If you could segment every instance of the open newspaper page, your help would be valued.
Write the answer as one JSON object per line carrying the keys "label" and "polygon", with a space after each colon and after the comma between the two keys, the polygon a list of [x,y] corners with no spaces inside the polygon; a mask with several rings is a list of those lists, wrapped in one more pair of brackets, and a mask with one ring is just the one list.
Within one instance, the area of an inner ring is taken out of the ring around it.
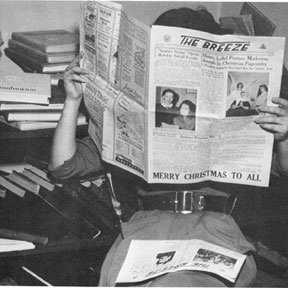
{"label": "open newspaper page", "polygon": [[[264,131],[253,122],[259,114],[258,106],[263,105],[273,105],[270,98],[279,96],[282,71],[284,44],[284,38],[276,37],[255,37],[231,35],[214,35],[189,29],[153,26],[151,32],[149,87],[148,148],[148,183],[192,183],[207,180],[263,186],[268,186],[271,166],[273,135]],[[162,95],[169,97],[169,92],[176,101],[169,106],[167,102],[162,105]]]}
{"label": "open newspaper page", "polygon": [[116,282],[121,283],[138,282],[158,276],[166,273],[184,270],[202,271],[216,274],[234,283],[246,258],[243,254],[200,240],[194,239],[192,240],[132,240],[130,244],[128,252],[117,278]]}
{"label": "open newspaper page", "polygon": [[121,9],[121,5],[111,2],[105,2],[87,1],[82,4],[82,23],[80,32],[81,38],[81,49],[86,54],[81,66],[90,71],[89,80],[83,87],[85,104],[88,110],[90,118],[89,125],[89,133],[101,152],[103,160],[123,168],[142,177],[146,177],[145,172],[146,158],[145,148],[147,139],[145,132],[145,104],[148,87],[147,65],[149,56],[149,36],[150,28],[131,17],[127,17]]}

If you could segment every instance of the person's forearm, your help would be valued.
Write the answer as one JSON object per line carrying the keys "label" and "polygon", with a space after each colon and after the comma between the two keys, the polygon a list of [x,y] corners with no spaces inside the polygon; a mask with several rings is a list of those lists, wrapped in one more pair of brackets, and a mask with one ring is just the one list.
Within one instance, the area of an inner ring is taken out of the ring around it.
{"label": "person's forearm", "polygon": [[51,150],[51,155],[50,159],[49,168],[53,170],[61,165],[67,160],[68,160],[73,156],[76,151],[76,137],[77,119],[79,108],[81,102],[81,98],[76,100],[67,98],[65,102],[63,111],[60,119],[54,134]]}
{"label": "person's forearm", "polygon": [[284,141],[282,141],[277,143],[277,159],[279,164],[279,168],[280,168],[282,173],[288,175],[288,139]]}

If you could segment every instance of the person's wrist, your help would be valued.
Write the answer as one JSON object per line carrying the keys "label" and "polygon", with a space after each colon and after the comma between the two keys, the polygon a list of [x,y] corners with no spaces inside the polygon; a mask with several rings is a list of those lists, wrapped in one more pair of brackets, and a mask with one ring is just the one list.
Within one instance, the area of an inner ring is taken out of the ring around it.
{"label": "person's wrist", "polygon": [[64,107],[70,109],[76,109],[78,110],[80,106],[82,98],[83,97],[76,98],[72,98],[67,96],[64,103]]}
{"label": "person's wrist", "polygon": [[77,97],[70,97],[68,93],[66,96],[65,103],[67,102],[68,103],[78,104],[81,103],[82,98],[81,96]]}

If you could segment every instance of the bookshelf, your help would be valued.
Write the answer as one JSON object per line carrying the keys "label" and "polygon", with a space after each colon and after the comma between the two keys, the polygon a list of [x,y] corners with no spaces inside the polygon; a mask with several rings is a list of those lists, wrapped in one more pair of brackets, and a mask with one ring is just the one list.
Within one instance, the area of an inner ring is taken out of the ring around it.
{"label": "bookshelf", "polygon": [[[48,129],[44,129],[28,131],[21,131],[15,128],[0,122],[0,163],[5,163],[21,161],[28,155],[32,156],[34,158],[38,159],[42,159],[48,161],[50,148],[51,143],[55,128]],[[77,136],[81,138],[87,135],[88,131],[88,125],[81,125],[77,127]],[[52,86],[51,92],[53,97],[65,97],[65,93],[62,89],[55,86]],[[83,103],[80,109],[83,114],[88,115]],[[45,154],[45,159],[42,158]]]}
{"label": "bookshelf", "polygon": [[[96,286],[99,279],[101,265],[108,250],[118,234],[105,228],[105,224],[101,223],[101,216],[95,199],[95,215],[92,210],[84,209],[85,200],[81,195],[81,203],[76,201],[75,194],[85,187],[75,186],[77,191],[58,186],[45,198],[40,198],[30,193],[25,193],[25,197],[20,197],[7,190],[5,198],[0,198],[0,228],[4,228],[25,233],[47,236],[49,240],[47,245],[38,245],[32,250],[8,252],[0,253],[0,278],[10,277],[19,285],[39,286],[44,284],[22,269],[26,267],[53,285],[60,286]],[[55,129],[48,129],[29,131],[22,131],[0,122],[0,164],[18,163],[35,161],[40,169],[42,164],[49,162],[51,142]],[[77,129],[77,137],[81,138],[86,136],[88,132],[88,125],[79,125]],[[93,238],[94,228],[102,225],[100,237]],[[52,93],[63,94],[63,90],[53,87]],[[88,115],[82,103],[80,110],[83,114]],[[93,208],[93,201],[88,204]]]}

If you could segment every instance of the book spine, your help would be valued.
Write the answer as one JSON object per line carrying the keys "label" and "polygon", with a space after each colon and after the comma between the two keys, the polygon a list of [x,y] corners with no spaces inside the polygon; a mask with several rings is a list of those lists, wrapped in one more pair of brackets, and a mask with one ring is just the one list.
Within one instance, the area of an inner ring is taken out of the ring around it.
{"label": "book spine", "polygon": [[4,103],[0,104],[0,111],[24,111],[47,110],[62,110],[64,106],[64,104],[52,104],[46,105],[28,104],[7,104]]}
{"label": "book spine", "polygon": [[28,55],[39,59],[43,61],[47,61],[47,56],[49,55],[40,50],[34,49],[34,48],[27,45],[16,40],[10,39],[8,41],[8,47],[12,49],[18,50],[20,52]]}
{"label": "book spine", "polygon": [[23,112],[22,114],[21,112],[9,113],[7,115],[7,121],[43,121],[48,122],[53,121],[57,121],[60,119],[61,113],[62,112],[51,113],[49,110],[48,112],[38,113],[32,113],[34,112],[28,113]]}
{"label": "book spine", "polygon": [[0,93],[0,101],[3,102],[27,103],[42,104],[49,104],[49,99],[47,96],[46,98],[42,97],[34,96],[34,95],[8,94]]}
{"label": "book spine", "polygon": [[56,63],[52,64],[46,63],[30,56],[24,54],[14,49],[10,48],[5,48],[4,50],[7,57],[11,59],[14,62],[21,67],[26,66],[24,67],[28,67],[33,70],[34,70],[39,73],[49,73],[64,72],[64,71],[69,64],[70,63]]}
{"label": "book spine", "polygon": [[[21,131],[29,131],[45,129],[55,129],[58,124],[58,122],[52,122],[32,121],[17,121],[13,122],[7,122],[9,126],[13,127]],[[77,122],[77,126],[87,125],[87,123],[85,119],[81,119],[80,119],[78,124]]]}
{"label": "book spine", "polygon": [[15,194],[20,197],[24,197],[25,193],[25,190],[15,185],[11,182],[4,178],[5,177],[0,176],[0,185],[4,187],[8,190],[14,193]]}
{"label": "book spine", "polygon": [[55,187],[55,185],[45,180],[39,176],[35,174],[27,169],[26,169],[21,173],[26,176],[35,182],[42,186],[46,189],[50,191],[53,191]]}
{"label": "book spine", "polygon": [[35,49],[18,41],[9,38],[8,43],[8,47],[9,47],[23,53],[35,58],[39,59],[39,60],[44,62],[53,64],[54,63],[60,63],[72,61],[75,57],[76,53],[47,53],[43,52],[40,50]]}
{"label": "book spine", "polygon": [[38,193],[40,189],[40,185],[21,174],[15,171],[12,172],[12,173],[5,177],[10,180],[16,184],[28,190],[33,193],[38,194]]}
{"label": "book spine", "polygon": [[[11,38],[15,40],[30,46],[35,47],[35,49],[37,49],[43,52],[47,52],[52,50],[52,52],[54,52],[54,48],[52,47],[51,46],[49,50],[48,48],[45,43],[43,43],[31,40],[31,39],[26,37],[25,35],[21,33],[14,32],[11,34]],[[56,52],[58,52],[57,50]]]}
{"label": "book spine", "polygon": [[[50,43],[48,44],[40,38],[38,40],[36,39],[40,32],[30,32],[25,33],[21,32],[14,32],[10,35],[12,39],[20,42],[46,53],[72,52],[77,52],[78,50],[78,43],[76,35],[75,36],[71,36],[71,34],[66,31],[58,30],[60,31],[42,31],[41,34],[46,35],[47,39],[48,37],[52,37],[52,39],[56,37],[58,37],[58,43]],[[68,39],[70,39],[69,43],[65,43],[65,39],[68,37]],[[33,38],[29,37],[29,36],[33,35],[34,37]],[[70,42],[72,37],[74,41]]]}
{"label": "book spine", "polygon": [[20,232],[15,231],[3,228],[0,228],[0,237],[2,238],[9,239],[26,241],[34,243],[40,243],[38,244],[46,245],[48,242],[48,237],[37,235]]}
{"label": "book spine", "polygon": [[52,129],[57,127],[58,122],[43,122],[37,121],[33,122],[27,121],[18,121],[14,122],[11,122],[7,124],[21,131],[32,131],[46,129]]}
{"label": "book spine", "polygon": [[27,168],[35,174],[48,181],[50,181],[50,179],[48,177],[47,172],[44,171],[34,166],[30,166],[32,167]]}
{"label": "book spine", "polygon": [[22,66],[24,65],[29,68],[41,73],[43,73],[43,71],[44,63],[34,58],[30,57],[27,55],[20,53],[14,49],[10,48],[5,48],[4,50],[7,57],[9,58],[14,62],[21,67],[22,64]]}

